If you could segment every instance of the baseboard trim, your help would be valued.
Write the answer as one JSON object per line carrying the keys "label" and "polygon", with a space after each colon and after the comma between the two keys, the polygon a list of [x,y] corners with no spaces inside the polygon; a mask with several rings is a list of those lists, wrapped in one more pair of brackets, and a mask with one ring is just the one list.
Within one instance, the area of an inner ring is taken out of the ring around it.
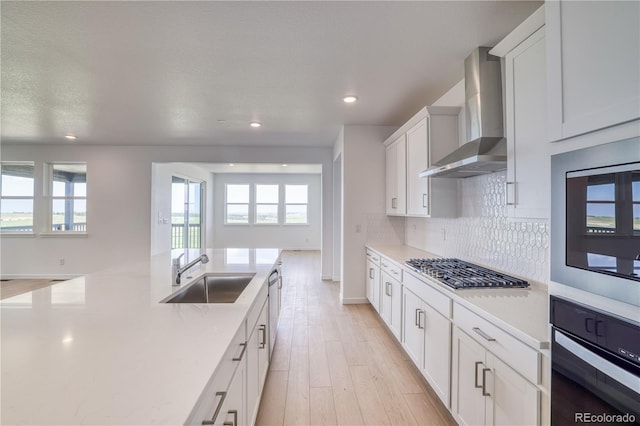
{"label": "baseboard trim", "polygon": [[355,298],[342,298],[341,296],[341,302],[343,305],[352,304],[368,304],[369,302],[367,298],[366,297],[362,298],[363,297]]}

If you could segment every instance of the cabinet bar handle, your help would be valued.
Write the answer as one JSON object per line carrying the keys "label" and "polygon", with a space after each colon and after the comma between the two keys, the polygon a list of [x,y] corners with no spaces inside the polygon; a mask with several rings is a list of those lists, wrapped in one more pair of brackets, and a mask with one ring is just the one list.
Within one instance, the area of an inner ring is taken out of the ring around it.
{"label": "cabinet bar handle", "polygon": [[496,341],[496,339],[488,335],[479,328],[478,327],[474,327],[472,330],[478,334],[486,340],[492,342],[492,341]]}
{"label": "cabinet bar handle", "polygon": [[392,198],[392,209],[396,209],[397,207],[397,198]]}
{"label": "cabinet bar handle", "polygon": [[509,185],[513,185],[514,191],[514,197],[515,195],[515,183],[517,182],[506,182],[505,185],[505,204],[508,206],[512,205],[516,205],[515,199],[513,202],[511,202],[509,200]]}
{"label": "cabinet bar handle", "polygon": [[259,343],[259,347],[260,349],[264,349],[266,345],[266,325],[260,325],[259,328],[260,333],[261,331],[262,337],[262,338],[260,342]]}
{"label": "cabinet bar handle", "polygon": [[245,341],[244,343],[240,343],[240,346],[242,346],[242,350],[238,358],[232,358],[233,361],[241,361],[246,350],[247,345]]}
{"label": "cabinet bar handle", "polygon": [[204,420],[202,421],[202,425],[214,425],[220,410],[226,397],[226,392],[216,392],[215,396],[217,397],[221,397],[211,420]]}
{"label": "cabinet bar handle", "polygon": [[482,395],[485,396],[490,396],[492,395],[488,392],[486,392],[486,372],[492,370],[488,368],[483,368],[482,373]]}
{"label": "cabinet bar handle", "polygon": [[386,268],[387,266],[388,268],[388,265],[384,263],[382,263],[382,266]]}
{"label": "cabinet bar handle", "polygon": [[424,329],[426,325],[426,321],[425,320],[425,325],[423,325],[422,320],[424,314],[425,316],[425,311],[421,310],[420,310],[418,314],[418,328],[423,329]]}
{"label": "cabinet bar handle", "polygon": [[369,268],[369,277],[370,279],[374,279],[374,270],[373,268]]}
{"label": "cabinet bar handle", "polygon": [[474,387],[477,388],[482,388],[482,387],[478,382],[478,366],[484,364],[480,361],[476,362],[475,361],[474,378]]}
{"label": "cabinet bar handle", "polygon": [[281,275],[279,275],[278,282],[278,289],[282,289],[283,285],[283,279]]}
{"label": "cabinet bar handle", "polygon": [[237,419],[238,415],[238,411],[236,410],[229,410],[228,413],[233,415],[233,422],[225,422],[224,421],[223,426],[238,426],[238,422]]}
{"label": "cabinet bar handle", "polygon": [[427,208],[427,202],[426,200],[427,194],[422,194],[422,206],[423,208]]}
{"label": "cabinet bar handle", "polygon": [[419,327],[419,313],[420,309],[418,308],[416,308],[415,311],[415,325]]}
{"label": "cabinet bar handle", "polygon": [[392,297],[392,286],[390,282],[386,282],[386,288],[385,293],[388,295],[386,296]]}

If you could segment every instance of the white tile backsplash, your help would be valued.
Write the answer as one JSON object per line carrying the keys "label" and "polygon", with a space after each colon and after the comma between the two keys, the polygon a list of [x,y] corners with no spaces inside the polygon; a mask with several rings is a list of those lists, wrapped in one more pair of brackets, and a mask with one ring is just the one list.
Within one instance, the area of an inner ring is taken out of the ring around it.
{"label": "white tile backsplash", "polygon": [[536,222],[516,221],[508,220],[505,202],[506,171],[469,178],[459,180],[460,217],[442,219],[420,218],[405,218],[405,244],[446,257],[455,257],[480,264],[543,283],[549,283],[549,226],[547,221]]}
{"label": "white tile backsplash", "polygon": [[404,244],[405,236],[405,217],[388,216],[385,214],[367,214],[366,221],[366,243],[379,244],[399,245]]}

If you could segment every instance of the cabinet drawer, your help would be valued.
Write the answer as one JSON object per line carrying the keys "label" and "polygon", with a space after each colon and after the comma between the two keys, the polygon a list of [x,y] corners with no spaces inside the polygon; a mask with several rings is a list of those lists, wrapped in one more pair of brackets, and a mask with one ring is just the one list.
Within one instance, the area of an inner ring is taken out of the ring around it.
{"label": "cabinet drawer", "polygon": [[447,318],[451,318],[452,307],[452,302],[450,298],[444,294],[432,287],[432,285],[426,281],[424,281],[405,271],[403,278],[403,284],[426,303]]}
{"label": "cabinet drawer", "polygon": [[240,358],[244,359],[246,347],[246,341],[245,322],[243,322],[226,351],[222,359],[204,389],[188,418],[185,424],[192,425],[202,425],[202,420],[211,420],[218,408],[222,406],[232,379],[235,372],[240,363],[237,359]]}
{"label": "cabinet drawer", "polygon": [[540,384],[540,353],[520,341],[500,328],[455,302],[453,308],[453,320],[455,325],[481,344],[487,349],[534,384]]}
{"label": "cabinet drawer", "polygon": [[366,252],[367,259],[377,266],[380,266],[380,260],[381,258],[379,254],[368,248],[367,247]]}
{"label": "cabinet drawer", "polygon": [[380,263],[381,265],[381,269],[397,281],[402,282],[402,269],[400,266],[386,258],[381,257]]}

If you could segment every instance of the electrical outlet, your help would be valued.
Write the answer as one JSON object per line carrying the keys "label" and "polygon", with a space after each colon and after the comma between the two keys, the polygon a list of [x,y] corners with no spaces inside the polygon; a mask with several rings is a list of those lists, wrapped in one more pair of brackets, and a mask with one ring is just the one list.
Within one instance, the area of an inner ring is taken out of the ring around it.
{"label": "electrical outlet", "polygon": [[358,233],[360,233],[362,230],[362,228],[360,224],[357,224],[355,228],[355,232]]}
{"label": "electrical outlet", "polygon": [[65,264],[65,260],[66,259],[62,258],[60,259],[59,260],[59,265],[62,266]]}

